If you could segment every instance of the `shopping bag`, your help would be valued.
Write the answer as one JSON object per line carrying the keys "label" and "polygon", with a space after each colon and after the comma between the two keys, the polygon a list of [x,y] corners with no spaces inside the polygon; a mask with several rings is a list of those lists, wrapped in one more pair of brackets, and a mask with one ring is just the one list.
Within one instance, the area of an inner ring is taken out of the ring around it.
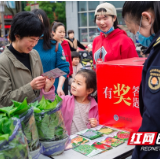
{"label": "shopping bag", "polygon": [[0,141],[0,159],[26,159],[31,158],[29,154],[29,150],[27,140],[24,134],[23,133],[20,120],[16,118],[12,118],[13,120],[13,126],[15,127],[13,132],[11,136],[10,135],[9,140]]}

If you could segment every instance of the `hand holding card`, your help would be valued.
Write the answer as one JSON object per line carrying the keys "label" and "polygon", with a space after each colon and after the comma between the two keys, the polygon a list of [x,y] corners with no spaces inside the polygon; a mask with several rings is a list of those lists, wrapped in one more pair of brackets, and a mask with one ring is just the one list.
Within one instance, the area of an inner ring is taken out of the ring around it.
{"label": "hand holding card", "polygon": [[44,87],[45,92],[49,92],[51,88],[52,88],[55,81],[56,80],[52,78],[50,79],[46,78],[45,87],[45,89]]}

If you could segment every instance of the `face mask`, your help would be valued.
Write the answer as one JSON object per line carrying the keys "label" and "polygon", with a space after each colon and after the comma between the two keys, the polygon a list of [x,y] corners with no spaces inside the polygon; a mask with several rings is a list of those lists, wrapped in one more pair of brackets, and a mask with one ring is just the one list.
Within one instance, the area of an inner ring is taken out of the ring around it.
{"label": "face mask", "polygon": [[105,34],[107,34],[111,33],[114,29],[114,27],[112,27],[106,32],[102,31],[99,27],[98,29],[99,31]]}
{"label": "face mask", "polygon": [[43,34],[39,37],[41,38],[45,35]]}
{"label": "face mask", "polygon": [[[136,34],[136,38],[137,38],[140,44],[146,47],[150,47],[149,46],[153,39],[155,35],[155,34],[150,35],[152,36],[147,37],[143,36],[139,31],[140,31],[141,23],[141,22],[140,20],[140,25],[139,30]],[[142,21],[142,18],[141,19]]]}

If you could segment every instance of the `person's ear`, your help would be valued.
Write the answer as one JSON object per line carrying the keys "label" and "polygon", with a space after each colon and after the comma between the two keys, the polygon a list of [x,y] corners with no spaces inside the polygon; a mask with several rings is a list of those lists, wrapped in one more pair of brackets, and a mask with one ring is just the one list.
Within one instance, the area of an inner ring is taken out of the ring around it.
{"label": "person's ear", "polygon": [[56,32],[52,31],[53,36],[56,34],[54,33]]}
{"label": "person's ear", "polygon": [[94,89],[92,88],[88,89],[87,88],[87,93],[89,96],[92,92],[93,94]]}
{"label": "person's ear", "polygon": [[113,22],[115,22],[117,18],[115,15],[113,18]]}
{"label": "person's ear", "polygon": [[146,12],[142,12],[142,20],[146,22],[144,23],[148,23],[151,24],[152,22],[152,18],[150,14],[151,13],[144,11]]}
{"label": "person's ear", "polygon": [[20,39],[20,36],[19,35],[15,35],[15,39],[18,40]]}

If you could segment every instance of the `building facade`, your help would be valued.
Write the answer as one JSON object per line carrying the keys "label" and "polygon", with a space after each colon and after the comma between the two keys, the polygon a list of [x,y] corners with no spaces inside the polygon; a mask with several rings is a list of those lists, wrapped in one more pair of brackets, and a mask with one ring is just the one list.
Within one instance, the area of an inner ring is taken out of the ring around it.
{"label": "building facade", "polygon": [[[22,5],[21,1],[4,1],[5,5],[5,9],[3,14],[4,16],[4,21],[5,35],[8,34],[9,30],[9,29],[11,26],[11,24],[13,17],[16,13],[21,11],[22,9]],[[1,30],[1,25],[0,28]]]}
{"label": "building facade", "polygon": [[117,11],[117,15],[119,26],[126,31],[129,36],[135,41],[135,37],[131,34],[129,33],[122,17],[122,8],[125,1],[66,1],[66,23],[67,31],[70,30],[74,30],[75,34],[75,38],[84,43],[85,44],[92,43],[94,38],[99,35],[99,30],[98,32],[97,27],[94,21],[94,13],[97,6],[102,3],[107,2],[108,2],[114,5]]}

